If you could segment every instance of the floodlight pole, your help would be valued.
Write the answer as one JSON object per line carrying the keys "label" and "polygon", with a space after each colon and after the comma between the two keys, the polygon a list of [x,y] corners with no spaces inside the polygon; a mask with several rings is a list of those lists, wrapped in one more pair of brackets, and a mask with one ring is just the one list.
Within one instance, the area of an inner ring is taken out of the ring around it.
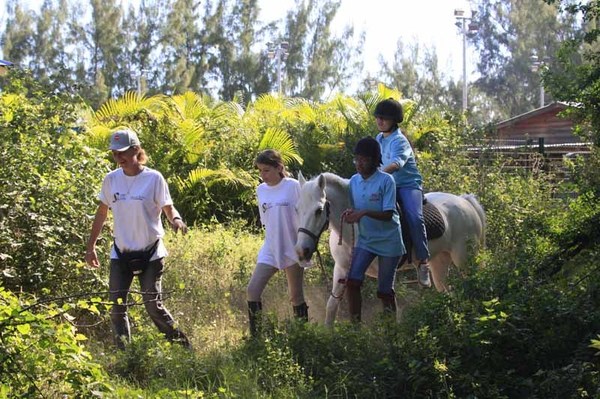
{"label": "floodlight pole", "polygon": [[541,77],[542,68],[544,68],[545,64],[544,60],[539,60],[537,55],[535,53],[530,56],[531,63],[531,68],[532,72],[540,72],[540,91],[539,95],[540,101],[540,108],[543,108],[545,104],[545,94],[543,80]]}
{"label": "floodlight pole", "polygon": [[277,81],[278,93],[280,97],[283,92],[282,87],[283,63],[287,58],[289,54],[289,43],[284,41],[275,46],[271,43],[267,43],[268,47],[268,57],[275,60],[277,72]]}
{"label": "floodlight pole", "polygon": [[[462,48],[462,66],[463,72],[462,105],[462,110],[464,114],[467,110],[468,106],[468,94],[467,73],[466,60],[467,38],[468,33],[476,33],[478,30],[478,25],[472,20],[475,16],[475,12],[472,12],[472,17],[466,17],[464,14],[464,10],[460,9],[455,9],[454,14],[456,21],[456,25],[460,30],[463,39]],[[471,22],[467,25],[467,21]]]}

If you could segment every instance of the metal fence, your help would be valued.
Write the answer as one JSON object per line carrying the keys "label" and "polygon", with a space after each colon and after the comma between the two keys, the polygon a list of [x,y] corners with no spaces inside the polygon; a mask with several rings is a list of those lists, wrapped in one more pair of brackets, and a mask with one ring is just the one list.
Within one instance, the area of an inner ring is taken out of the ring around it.
{"label": "metal fence", "polygon": [[592,143],[586,142],[573,142],[553,144],[546,144],[544,137],[535,139],[491,139],[482,141],[475,146],[470,146],[466,148],[468,154],[482,164],[501,163],[503,170],[509,173],[524,173],[541,172],[552,173],[554,181],[564,180],[569,178],[565,164],[565,159],[572,159],[578,156],[588,157]]}

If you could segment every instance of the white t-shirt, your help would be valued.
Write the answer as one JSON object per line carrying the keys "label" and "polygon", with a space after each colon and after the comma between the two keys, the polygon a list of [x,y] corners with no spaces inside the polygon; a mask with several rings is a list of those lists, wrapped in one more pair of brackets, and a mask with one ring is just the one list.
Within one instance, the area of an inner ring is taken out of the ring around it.
{"label": "white t-shirt", "polygon": [[265,240],[259,252],[257,262],[271,265],[279,269],[283,269],[299,262],[294,246],[297,240],[298,216],[296,208],[300,193],[300,186],[297,180],[290,178],[283,178],[281,182],[275,186],[270,186],[265,183],[260,184],[256,189],[261,222],[265,229]]}
{"label": "white t-shirt", "polygon": [[[168,254],[161,238],[165,235],[160,216],[164,206],[173,204],[166,181],[158,171],[145,167],[137,176],[126,176],[121,168],[115,170],[107,174],[104,179],[98,199],[109,207],[113,213],[114,224],[113,233],[116,244],[121,252],[149,249],[158,239],[161,239],[151,260],[161,259]],[[111,259],[119,259],[113,246],[111,253]]]}

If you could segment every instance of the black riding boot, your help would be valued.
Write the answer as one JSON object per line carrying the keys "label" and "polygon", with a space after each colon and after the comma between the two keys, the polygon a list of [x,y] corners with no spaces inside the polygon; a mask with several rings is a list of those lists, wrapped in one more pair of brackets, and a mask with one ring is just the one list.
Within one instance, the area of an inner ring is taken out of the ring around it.
{"label": "black riding boot", "polygon": [[356,323],[360,323],[361,319],[361,308],[362,306],[361,289],[362,282],[358,280],[346,280],[346,292],[350,317],[351,322]]}
{"label": "black riding boot", "polygon": [[192,347],[190,342],[186,335],[180,330],[179,329],[175,329],[173,333],[166,338],[170,341],[177,343],[183,346],[184,348],[192,350]]}
{"label": "black riding boot", "polygon": [[386,314],[395,315],[397,310],[395,292],[393,291],[390,293],[383,293],[379,292],[378,291],[377,296],[381,301],[383,306],[383,310],[384,314]]}
{"label": "black riding boot", "polygon": [[262,302],[256,301],[248,301],[249,327],[251,337],[255,337],[258,335],[260,328],[259,329],[260,319],[260,313],[262,310]]}
{"label": "black riding boot", "polygon": [[305,302],[297,306],[293,306],[293,309],[294,315],[297,319],[302,320],[308,322],[308,307],[306,303]]}

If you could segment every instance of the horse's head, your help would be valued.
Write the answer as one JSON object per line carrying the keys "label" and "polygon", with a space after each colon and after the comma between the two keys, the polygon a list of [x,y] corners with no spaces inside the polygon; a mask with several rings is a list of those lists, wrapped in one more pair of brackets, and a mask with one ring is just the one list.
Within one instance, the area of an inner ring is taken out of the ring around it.
{"label": "horse's head", "polygon": [[297,209],[299,217],[299,225],[298,236],[295,248],[300,260],[303,261],[309,261],[316,250],[321,234],[328,228],[330,214],[329,203],[326,196],[326,181],[323,175],[320,175],[316,178],[307,182],[300,172],[298,178],[301,187],[299,200],[297,205]]}

